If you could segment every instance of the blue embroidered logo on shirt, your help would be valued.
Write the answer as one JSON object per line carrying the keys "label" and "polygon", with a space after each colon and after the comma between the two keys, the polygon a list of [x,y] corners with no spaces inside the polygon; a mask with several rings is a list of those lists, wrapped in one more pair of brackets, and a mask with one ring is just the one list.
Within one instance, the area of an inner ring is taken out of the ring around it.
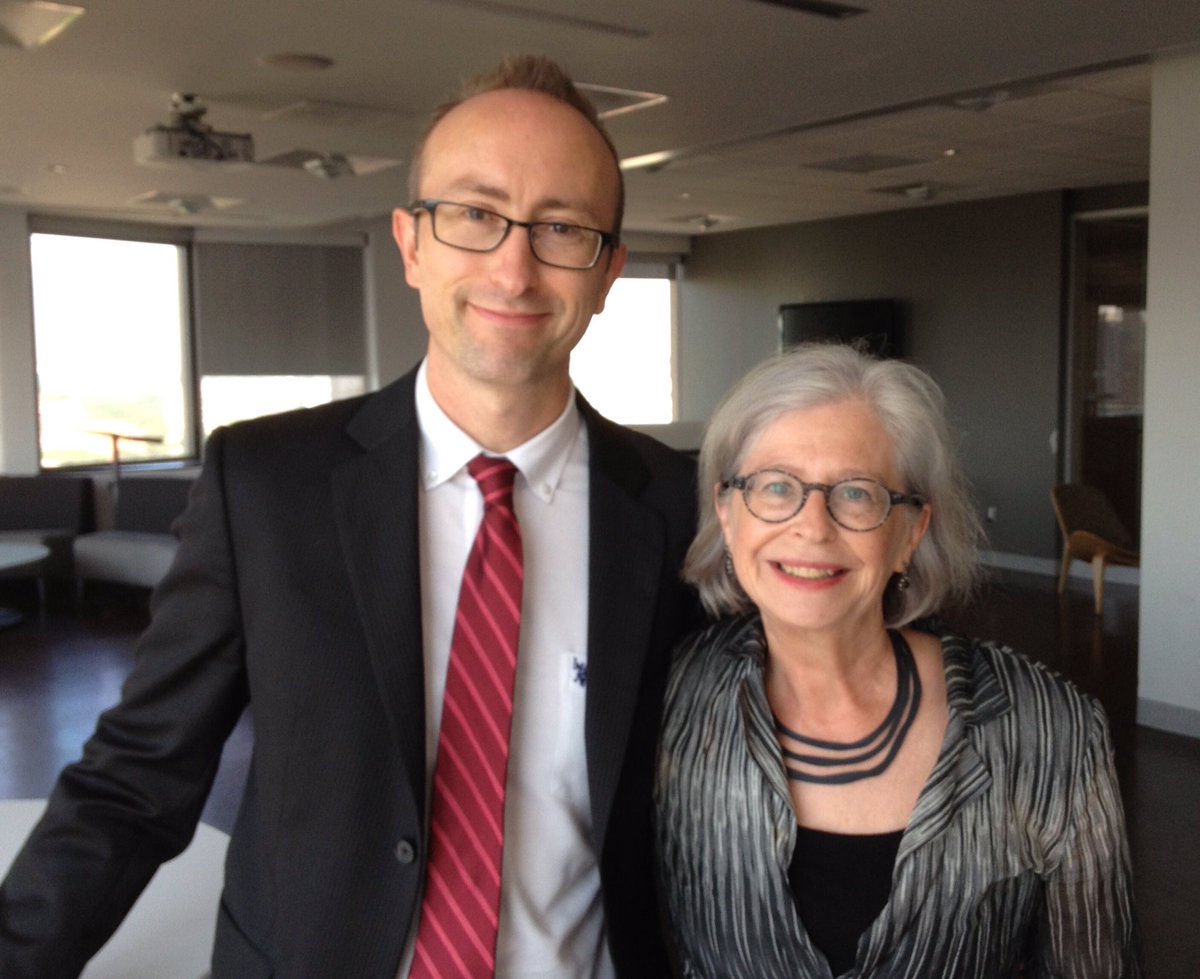
{"label": "blue embroidered logo on shirt", "polygon": [[572,662],[572,668],[574,672],[574,677],[573,682],[580,687],[586,687],[587,683],[587,663],[577,658],[573,657]]}

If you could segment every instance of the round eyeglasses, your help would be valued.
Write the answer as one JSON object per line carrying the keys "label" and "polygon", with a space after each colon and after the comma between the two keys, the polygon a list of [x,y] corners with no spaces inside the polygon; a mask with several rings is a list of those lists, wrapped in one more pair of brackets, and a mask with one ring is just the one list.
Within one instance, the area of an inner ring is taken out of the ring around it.
{"label": "round eyeglasses", "polygon": [[516,220],[477,206],[443,200],[427,199],[414,202],[408,210],[415,215],[422,210],[429,214],[433,236],[438,241],[451,247],[474,252],[489,252],[498,248],[514,225],[526,228],[532,254],[542,263],[559,268],[585,270],[595,266],[604,247],[617,245],[619,235],[592,228],[556,221],[527,222]]}
{"label": "round eyeglasses", "polygon": [[831,484],[806,482],[785,470],[766,469],[745,475],[731,477],[721,483],[722,490],[740,489],[747,508],[753,516],[767,523],[781,523],[789,520],[801,511],[810,491],[817,490],[824,494],[827,511],[836,524],[848,530],[860,532],[876,529],[885,523],[894,505],[924,506],[925,500],[920,495],[899,493],[870,478],[851,478]]}

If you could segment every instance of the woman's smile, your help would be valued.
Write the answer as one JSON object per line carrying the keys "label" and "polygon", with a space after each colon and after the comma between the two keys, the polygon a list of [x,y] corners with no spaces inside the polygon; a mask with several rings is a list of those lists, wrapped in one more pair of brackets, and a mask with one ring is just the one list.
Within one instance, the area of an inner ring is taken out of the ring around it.
{"label": "woman's smile", "polygon": [[847,572],[843,568],[781,562],[771,562],[775,568],[787,577],[809,583],[830,583],[840,579]]}

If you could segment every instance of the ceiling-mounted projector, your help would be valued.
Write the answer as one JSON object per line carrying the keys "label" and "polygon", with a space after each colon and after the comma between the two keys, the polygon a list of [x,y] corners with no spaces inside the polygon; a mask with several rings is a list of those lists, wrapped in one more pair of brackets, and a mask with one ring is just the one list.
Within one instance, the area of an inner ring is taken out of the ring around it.
{"label": "ceiling-mounted projector", "polygon": [[172,96],[172,116],[169,124],[155,126],[134,139],[134,158],[137,163],[162,163],[180,161],[192,161],[252,163],[254,159],[253,137],[249,134],[219,132],[203,120],[207,108],[194,94],[177,93]]}
{"label": "ceiling-mounted projector", "polygon": [[249,164],[301,170],[309,175],[325,179],[372,174],[399,165],[401,159],[301,149],[290,150],[259,160],[255,159],[253,137],[247,133],[218,132],[203,119],[208,109],[196,95],[177,93],[172,96],[170,123],[153,126],[134,140],[134,159],[141,164],[161,165],[180,164],[207,166],[211,164]]}

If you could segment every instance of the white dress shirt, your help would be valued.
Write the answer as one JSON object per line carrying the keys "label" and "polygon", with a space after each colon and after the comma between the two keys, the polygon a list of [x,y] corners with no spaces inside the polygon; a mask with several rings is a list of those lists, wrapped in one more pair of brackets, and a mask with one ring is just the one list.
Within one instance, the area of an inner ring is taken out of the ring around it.
{"label": "white dress shirt", "polygon": [[[592,847],[584,731],[587,670],[588,550],[588,438],[572,394],[557,421],[532,439],[504,455],[519,469],[514,485],[514,505],[521,531],[524,563],[523,599],[506,790],[505,829],[496,977],[609,979],[615,975],[606,943],[597,859]],[[457,598],[468,553],[482,517],[482,495],[464,466],[483,449],[455,425],[433,400],[422,364],[416,382],[416,406],[421,431],[420,558],[425,667],[427,775],[431,787]],[[400,976],[406,976],[412,956],[413,930]]]}

